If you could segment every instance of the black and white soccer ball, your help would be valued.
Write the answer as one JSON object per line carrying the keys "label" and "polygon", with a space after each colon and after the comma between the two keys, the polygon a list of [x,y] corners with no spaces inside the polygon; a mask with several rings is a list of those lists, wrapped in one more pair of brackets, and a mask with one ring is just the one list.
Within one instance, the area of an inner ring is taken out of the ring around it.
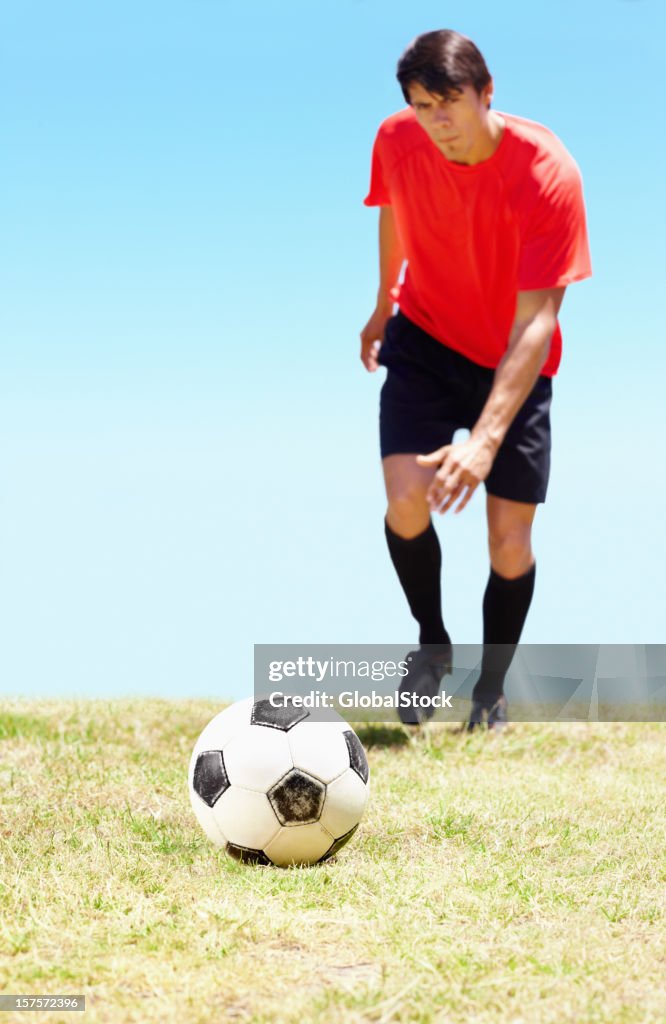
{"label": "black and white soccer ball", "polygon": [[327,859],[347,843],[357,829],[369,796],[369,770],[364,748],[350,725],[334,712],[326,721],[314,721],[307,708],[273,707],[268,699],[249,698],[231,705],[208,723],[194,746],[189,769],[189,794],[194,813],[209,839],[239,860],[274,865],[311,864]]}

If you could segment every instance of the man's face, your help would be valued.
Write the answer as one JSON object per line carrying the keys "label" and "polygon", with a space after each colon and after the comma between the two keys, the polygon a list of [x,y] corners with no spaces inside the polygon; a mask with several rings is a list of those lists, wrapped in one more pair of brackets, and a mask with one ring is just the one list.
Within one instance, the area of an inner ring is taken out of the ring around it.
{"label": "man's face", "polygon": [[449,160],[462,163],[473,163],[480,151],[487,142],[488,132],[488,109],[492,95],[492,81],[479,95],[472,86],[465,86],[461,92],[453,92],[446,97],[431,93],[418,83],[411,84],[408,89],[410,102],[418,122],[444,156]]}

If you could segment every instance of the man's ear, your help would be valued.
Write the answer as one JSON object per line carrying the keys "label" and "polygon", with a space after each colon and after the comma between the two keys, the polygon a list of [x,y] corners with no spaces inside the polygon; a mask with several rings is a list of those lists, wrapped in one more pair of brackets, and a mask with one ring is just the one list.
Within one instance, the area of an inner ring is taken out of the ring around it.
{"label": "man's ear", "polygon": [[488,109],[490,109],[494,91],[494,84],[492,78],[483,89],[481,96],[483,101]]}

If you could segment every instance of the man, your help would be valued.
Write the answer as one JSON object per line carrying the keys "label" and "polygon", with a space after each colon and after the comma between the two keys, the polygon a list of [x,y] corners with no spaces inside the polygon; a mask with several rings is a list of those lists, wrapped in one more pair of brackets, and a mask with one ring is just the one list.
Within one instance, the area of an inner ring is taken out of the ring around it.
{"label": "man", "polygon": [[[486,722],[492,729],[508,719],[503,683],[530,606],[536,575],[530,534],[537,505],[545,500],[549,472],[551,380],[561,360],[561,335],[557,319],[566,286],[591,274],[580,173],[562,143],[545,126],[491,109],[493,82],[481,53],[472,41],[454,31],[442,30],[418,36],[401,57],[396,74],[408,106],[382,123],[374,144],[368,206],[379,206],[380,282],[376,306],[361,334],[361,360],[369,372],[387,367],[380,403],[381,454],[388,502],[385,530],[390,555],[419,630],[419,648],[402,688],[412,692],[433,692],[451,666],[451,640],[442,620],[440,583],[441,551],[430,513],[461,512],[482,481],[486,487],[490,574],[483,601],[483,657],[480,676],[474,688],[469,729]],[[468,438],[452,444],[453,433],[461,427],[470,430]],[[419,721],[409,708],[402,721]]]}

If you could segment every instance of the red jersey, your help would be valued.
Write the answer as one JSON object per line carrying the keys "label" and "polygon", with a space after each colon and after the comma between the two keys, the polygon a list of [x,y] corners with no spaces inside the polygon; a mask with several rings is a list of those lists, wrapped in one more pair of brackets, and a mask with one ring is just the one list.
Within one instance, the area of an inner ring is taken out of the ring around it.
{"label": "red jersey", "polygon": [[[591,275],[581,177],[577,165],[560,140],[542,124],[502,113],[505,126],[499,145],[490,158],[470,167],[447,160],[419,125],[410,107],[382,122],[373,149],[370,191],[364,202],[369,206],[391,205],[407,262],[404,282],[391,292],[406,316],[438,340],[484,367],[496,368],[506,350],[513,321],[518,291],[561,287]],[[540,373],[553,377],[561,359],[561,332],[558,324],[552,338],[549,355]]]}

